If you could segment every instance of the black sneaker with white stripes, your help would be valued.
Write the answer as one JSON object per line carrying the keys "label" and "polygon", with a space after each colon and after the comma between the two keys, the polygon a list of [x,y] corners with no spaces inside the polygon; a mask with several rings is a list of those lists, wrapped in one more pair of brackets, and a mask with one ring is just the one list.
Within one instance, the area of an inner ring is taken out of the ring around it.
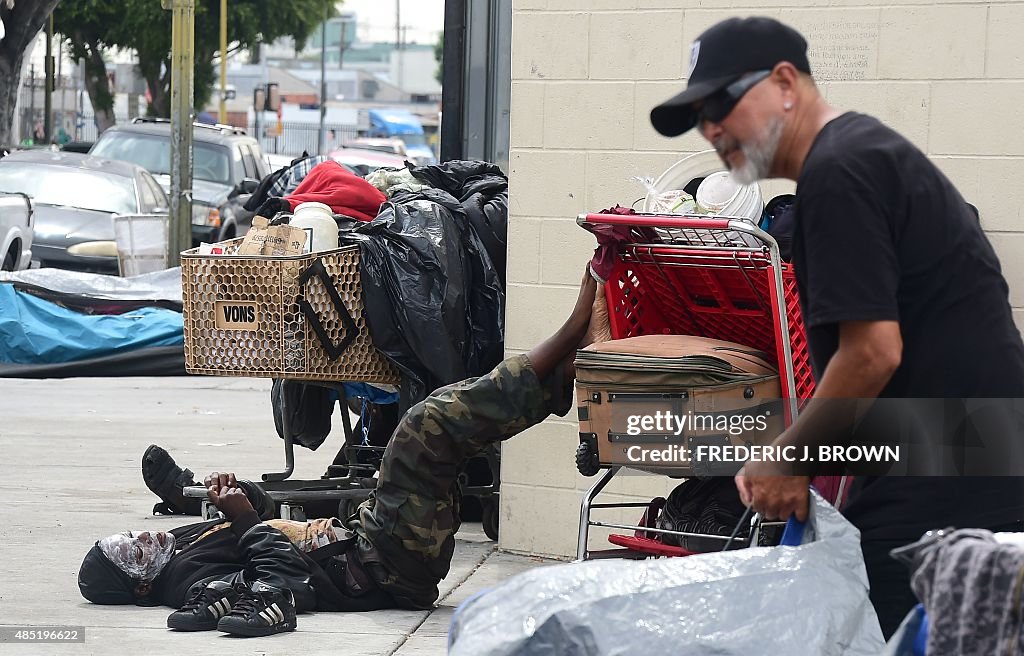
{"label": "black sneaker with white stripes", "polygon": [[278,589],[257,581],[250,589],[240,588],[241,595],[228,616],[221,618],[217,625],[217,630],[234,635],[250,637],[265,636],[283,632],[294,631],[297,627],[296,613],[291,592]]}
{"label": "black sneaker with white stripes", "polygon": [[169,628],[185,631],[198,631],[213,630],[218,627],[218,621],[229,614],[240,596],[238,591],[229,583],[222,581],[213,581],[206,586],[198,589],[181,609],[171,614],[167,619],[167,624]]}

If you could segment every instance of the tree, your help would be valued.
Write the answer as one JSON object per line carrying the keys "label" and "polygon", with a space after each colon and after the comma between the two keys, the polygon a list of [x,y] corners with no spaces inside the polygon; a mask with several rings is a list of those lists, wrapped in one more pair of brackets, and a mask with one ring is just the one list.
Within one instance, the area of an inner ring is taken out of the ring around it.
{"label": "tree", "polygon": [[[86,58],[86,75],[93,87],[87,84],[97,117],[107,112],[112,123],[112,100],[104,68],[100,69],[103,53],[113,48],[131,49],[137,53],[139,71],[146,82],[151,100],[147,110],[150,115],[168,117],[170,108],[170,86],[171,12],[162,9],[158,0],[63,0],[55,14],[55,27],[70,43],[73,52]],[[326,5],[332,16],[335,11],[331,0],[228,0],[228,26],[229,54],[286,36],[291,36],[299,49],[323,18]],[[217,76],[213,63],[219,49],[219,28],[220,0],[196,0],[195,13],[194,90],[195,106],[202,107],[210,99]]]}
{"label": "tree", "polygon": [[0,42],[0,146],[10,144],[12,140],[12,128],[15,117],[15,108],[20,87],[24,55],[59,0],[0,0],[0,17],[5,27],[5,35]]}

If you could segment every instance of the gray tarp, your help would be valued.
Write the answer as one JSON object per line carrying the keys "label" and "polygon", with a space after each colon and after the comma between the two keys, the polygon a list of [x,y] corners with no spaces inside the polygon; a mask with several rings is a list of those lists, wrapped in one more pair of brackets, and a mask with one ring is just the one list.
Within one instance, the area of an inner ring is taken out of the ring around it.
{"label": "gray tarp", "polygon": [[857,530],[815,492],[811,515],[801,547],[762,547],[668,559],[639,561],[603,560],[539,568],[525,572],[466,602],[456,612],[449,635],[450,654],[461,656],[598,656],[648,654],[705,654],[746,656],[757,654],[875,656],[884,646],[878,621],[867,595],[868,586]]}
{"label": "gray tarp", "polygon": [[0,282],[13,282],[19,290],[34,288],[67,295],[82,296],[94,299],[140,301],[167,301],[180,307],[182,301],[181,268],[177,267],[130,278],[123,278],[109,275],[85,273],[51,268],[28,270],[16,272],[0,272]]}

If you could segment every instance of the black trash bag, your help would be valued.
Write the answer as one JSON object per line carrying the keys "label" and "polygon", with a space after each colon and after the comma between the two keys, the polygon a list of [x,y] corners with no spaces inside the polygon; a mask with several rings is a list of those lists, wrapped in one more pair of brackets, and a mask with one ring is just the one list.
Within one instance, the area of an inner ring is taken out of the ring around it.
{"label": "black trash bag", "polygon": [[275,379],[272,382],[271,397],[275,427],[280,438],[284,439],[282,400],[286,401],[289,429],[295,443],[314,451],[327,439],[331,429],[331,420],[335,402],[339,399],[336,391],[327,387],[295,381],[290,381],[285,388],[283,380]]}
{"label": "black trash bag", "polygon": [[384,205],[375,221],[353,225],[343,234],[346,242],[360,244],[360,268],[367,324],[375,346],[401,370],[400,407],[403,412],[439,387],[490,371],[504,356],[504,291],[491,260],[459,202],[448,193],[432,188],[398,195]]}
{"label": "black trash bag", "polygon": [[[656,528],[675,531],[708,535],[729,536],[744,514],[745,508],[740,499],[733,477],[715,477],[703,479],[689,479],[677,486],[670,494],[656,521]],[[663,533],[663,543],[699,552],[718,551],[725,545],[724,541],[699,537],[684,537]],[[742,540],[733,542],[737,548],[743,544]],[[746,536],[748,532],[745,526],[742,535]]]}
{"label": "black trash bag", "polygon": [[459,201],[497,271],[500,282],[504,288],[506,278],[508,205],[507,200],[508,179],[497,165],[481,161],[452,160],[443,164],[419,167],[408,164],[409,170],[417,179],[449,193]]}

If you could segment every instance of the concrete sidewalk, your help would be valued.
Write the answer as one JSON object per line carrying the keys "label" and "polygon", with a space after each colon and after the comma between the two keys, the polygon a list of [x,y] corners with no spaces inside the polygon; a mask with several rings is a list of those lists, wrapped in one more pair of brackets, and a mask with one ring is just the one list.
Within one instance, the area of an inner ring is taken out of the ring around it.
{"label": "concrete sidewalk", "polygon": [[[454,607],[474,593],[546,561],[498,553],[476,523],[463,526],[451,571],[441,587],[441,597],[434,611],[381,611],[360,614],[326,613],[301,615],[297,633],[241,642],[219,633],[177,634],[166,629],[165,620],[171,609],[97,606],[84,601],[77,588],[77,572],[82,559],[96,539],[124,530],[165,530],[193,519],[151,516],[155,499],[141,482],[141,454],[151,442],[166,447],[182,466],[191,468],[199,478],[211,471],[233,471],[240,477],[258,480],[261,473],[280,470],[285,461],[270,411],[269,380],[199,377],[44,380],[0,380],[0,629],[61,625],[85,627],[85,642],[64,645],[12,643],[0,644],[0,654],[107,654],[111,652],[181,655],[228,649],[253,654],[438,655],[446,653],[446,634]],[[295,477],[319,478],[342,442],[340,426],[316,453],[297,448]]]}

